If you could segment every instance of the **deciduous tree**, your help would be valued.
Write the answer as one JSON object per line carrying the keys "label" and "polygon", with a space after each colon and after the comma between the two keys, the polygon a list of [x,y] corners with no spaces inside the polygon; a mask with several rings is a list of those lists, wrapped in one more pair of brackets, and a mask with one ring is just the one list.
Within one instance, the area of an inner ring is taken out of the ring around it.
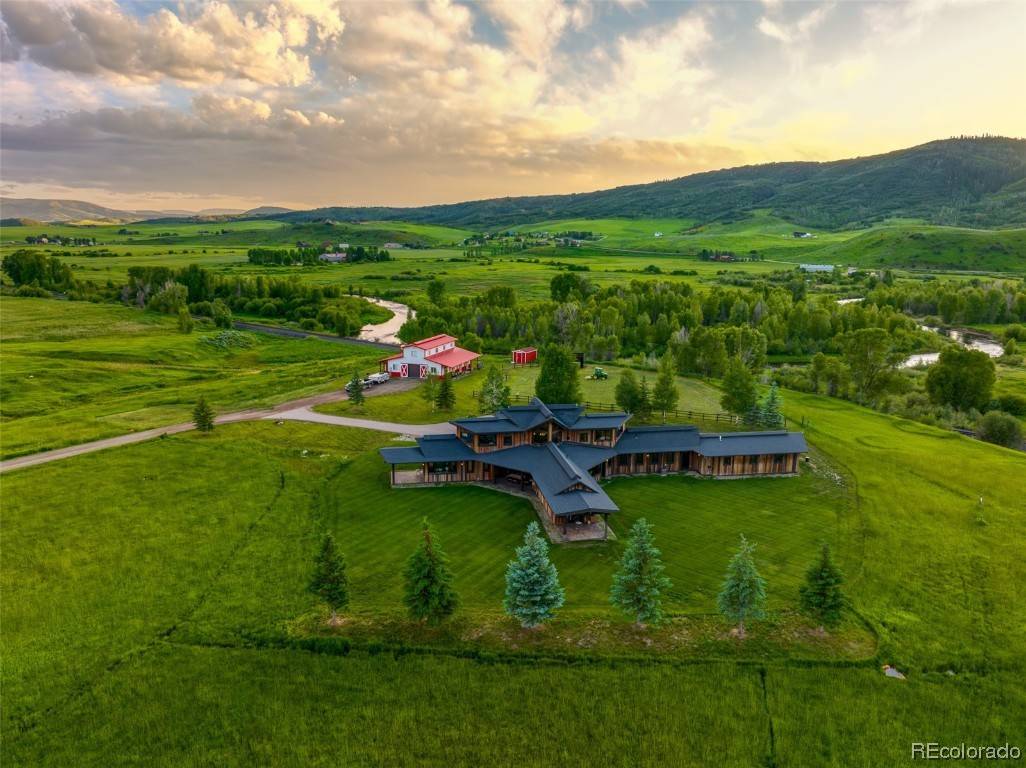
{"label": "deciduous tree", "polygon": [[671,353],[667,352],[661,360],[658,374],[652,396],[652,404],[655,409],[661,412],[663,422],[666,422],[666,412],[675,409],[679,400],[679,391],[675,377],[675,362]]}
{"label": "deciduous tree", "polygon": [[994,363],[987,354],[982,351],[951,346],[942,351],[937,362],[931,365],[927,373],[925,385],[932,401],[936,403],[950,405],[960,410],[983,409],[991,398],[996,376]]}
{"label": "deciduous tree", "polygon": [[719,402],[726,411],[740,415],[747,415],[757,403],[757,392],[755,379],[747,365],[738,356],[730,359],[722,382],[723,393]]}
{"label": "deciduous tree", "polygon": [[510,404],[511,392],[498,366],[493,364],[489,366],[479,396],[479,403],[482,413],[493,413]]}
{"label": "deciduous tree", "polygon": [[550,345],[543,351],[540,372],[535,384],[535,394],[544,403],[575,403],[581,400],[581,392],[577,362],[567,348],[557,345]]}

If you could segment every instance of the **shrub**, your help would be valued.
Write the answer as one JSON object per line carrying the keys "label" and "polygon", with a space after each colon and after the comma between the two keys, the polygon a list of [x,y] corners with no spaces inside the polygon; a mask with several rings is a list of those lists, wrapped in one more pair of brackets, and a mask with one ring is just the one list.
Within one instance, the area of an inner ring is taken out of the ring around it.
{"label": "shrub", "polygon": [[984,441],[1011,448],[1017,448],[1021,446],[1023,441],[1023,432],[1021,423],[1012,415],[999,411],[990,411],[977,421],[977,435]]}

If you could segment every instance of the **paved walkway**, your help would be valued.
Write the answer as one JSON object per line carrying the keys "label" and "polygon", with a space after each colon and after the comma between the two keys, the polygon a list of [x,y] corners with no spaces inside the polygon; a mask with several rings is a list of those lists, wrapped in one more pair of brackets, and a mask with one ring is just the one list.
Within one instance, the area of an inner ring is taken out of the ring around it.
{"label": "paved walkway", "polygon": [[[269,409],[250,409],[222,415],[214,419],[217,424],[266,419],[279,420],[292,420],[368,429],[404,435],[416,436],[451,433],[454,428],[449,423],[420,425],[404,424],[321,414],[310,409],[314,406],[347,399],[345,391],[335,391],[289,401]],[[186,422],[113,437],[19,457],[0,462],[0,473],[37,465],[111,448],[134,444],[195,429],[193,423]],[[420,382],[415,380],[394,380],[366,391],[366,396],[376,396],[408,389]]]}

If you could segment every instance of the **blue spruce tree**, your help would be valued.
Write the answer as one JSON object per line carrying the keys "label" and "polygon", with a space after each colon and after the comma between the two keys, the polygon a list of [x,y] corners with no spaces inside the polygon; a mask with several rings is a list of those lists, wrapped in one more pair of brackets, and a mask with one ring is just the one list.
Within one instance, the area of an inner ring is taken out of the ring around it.
{"label": "blue spruce tree", "polygon": [[524,628],[536,627],[553,616],[555,611],[564,604],[565,594],[559,582],[557,570],[549,559],[547,542],[540,536],[540,530],[537,522],[531,522],[526,530],[523,545],[516,550],[516,558],[507,565],[504,607],[507,614],[519,620]]}

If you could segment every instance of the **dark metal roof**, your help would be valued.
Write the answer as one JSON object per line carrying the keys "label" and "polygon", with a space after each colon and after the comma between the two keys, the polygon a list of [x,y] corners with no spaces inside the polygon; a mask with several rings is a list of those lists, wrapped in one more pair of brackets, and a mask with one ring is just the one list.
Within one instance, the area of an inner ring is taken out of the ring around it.
{"label": "dark metal roof", "polygon": [[585,413],[583,407],[575,404],[558,404],[548,405],[533,397],[529,405],[509,406],[500,410],[495,415],[454,420],[452,424],[471,433],[484,434],[523,431],[533,429],[551,420],[560,426],[569,429],[591,429],[620,428],[630,417],[625,413],[591,414]]}
{"label": "dark metal roof", "polygon": [[[700,433],[695,426],[635,427],[625,431],[614,448],[565,442],[522,446],[477,454],[455,435],[431,435],[419,438],[417,447],[393,447],[379,449],[383,459],[390,464],[476,460],[499,467],[529,474],[556,516],[564,516],[585,512],[612,512],[618,509],[589,471],[607,460],[621,454],[696,451],[706,457],[807,452],[808,447],[802,433],[781,431],[757,432]],[[527,406],[508,410],[525,423],[542,415],[543,411]],[[461,426],[471,423],[504,421],[491,417],[454,422]],[[546,409],[552,415],[577,406],[554,406]]]}
{"label": "dark metal roof", "polygon": [[803,433],[782,431],[744,432],[730,432],[719,434],[702,433],[698,450],[701,455],[710,457],[725,456],[801,453],[809,451]]}
{"label": "dark metal roof", "polygon": [[416,447],[390,447],[378,449],[380,454],[386,463],[393,464],[433,462],[447,462],[465,460],[474,460],[480,458],[473,450],[454,435],[430,435],[418,438]]}
{"label": "dark metal roof", "polygon": [[618,441],[614,449],[617,454],[634,453],[644,453],[697,450],[699,446],[699,432],[695,426],[657,426],[631,428],[625,431]]}

